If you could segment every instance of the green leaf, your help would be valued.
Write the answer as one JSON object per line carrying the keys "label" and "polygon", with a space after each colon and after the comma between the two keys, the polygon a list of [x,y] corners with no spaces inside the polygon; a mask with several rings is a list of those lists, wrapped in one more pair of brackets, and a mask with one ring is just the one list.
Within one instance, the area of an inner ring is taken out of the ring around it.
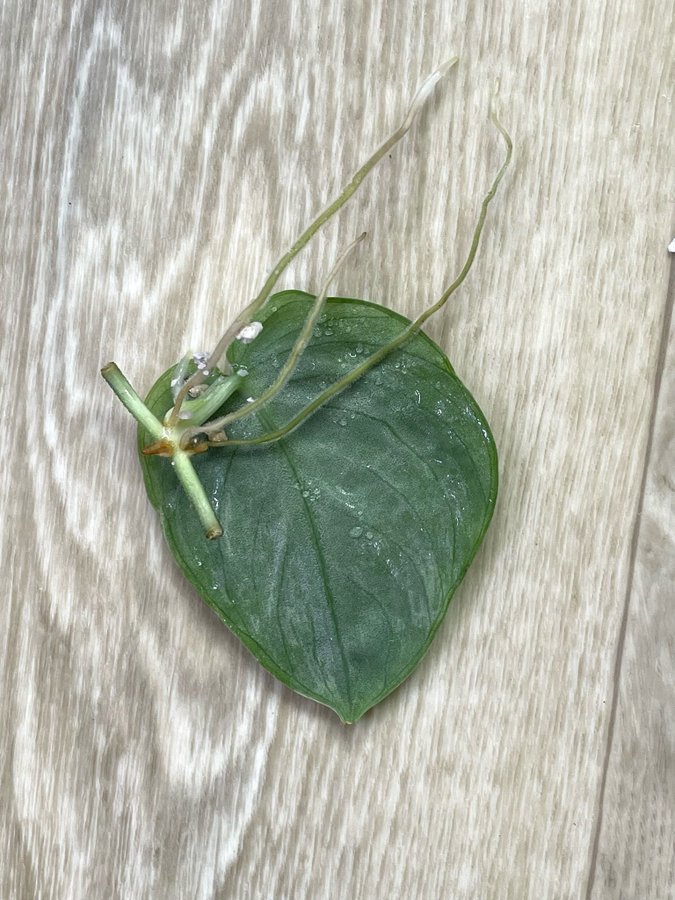
{"label": "green leaf", "polygon": [[[450,600],[481,543],[493,512],[497,489],[497,452],[485,418],[439,348],[421,333],[332,400],[281,441],[252,448],[214,448],[192,459],[225,532],[219,540],[209,542],[167,459],[141,456],[148,495],[159,512],[166,539],[183,572],[205,600],[266,668],[295,691],[332,707],[345,722],[353,722],[402,682],[420,661],[444,616]],[[234,423],[229,438],[253,437],[281,426],[322,391],[400,331],[408,320],[380,306],[352,299],[331,299],[290,383],[262,412]],[[298,334],[313,298],[300,292],[273,295],[260,317],[265,329],[250,346],[237,345],[234,365],[248,370],[243,393],[230,398],[222,411],[231,411],[272,382]],[[147,397],[147,405],[161,419],[171,404],[171,369],[160,378]],[[143,446],[151,440],[141,426],[138,443]]]}

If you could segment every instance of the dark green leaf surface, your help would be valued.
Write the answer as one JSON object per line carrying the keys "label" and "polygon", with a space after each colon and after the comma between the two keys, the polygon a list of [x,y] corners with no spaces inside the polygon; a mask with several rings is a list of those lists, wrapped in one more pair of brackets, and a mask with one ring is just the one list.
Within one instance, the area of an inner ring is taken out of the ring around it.
{"label": "dark green leaf surface", "polygon": [[[484,416],[439,349],[420,334],[323,407],[283,441],[254,448],[217,448],[193,459],[223,527],[224,537],[208,542],[166,459],[141,456],[149,497],[159,511],[167,542],[182,569],[200,594],[268,670],[293,689],[332,707],[345,722],[353,722],[403,681],[421,659],[483,537],[493,511],[497,488],[497,461],[494,443]],[[229,437],[252,437],[281,426],[320,392],[397,334],[408,321],[383,307],[355,300],[331,299],[293,379],[262,415],[236,422]],[[290,350],[313,299],[307,294],[286,291],[271,298],[262,317],[264,331],[250,346],[238,346],[236,364],[249,370],[244,393],[233,397],[225,409],[230,411],[271,383]],[[160,418],[171,405],[170,370],[155,384],[146,402]],[[141,428],[140,446],[150,442]]]}

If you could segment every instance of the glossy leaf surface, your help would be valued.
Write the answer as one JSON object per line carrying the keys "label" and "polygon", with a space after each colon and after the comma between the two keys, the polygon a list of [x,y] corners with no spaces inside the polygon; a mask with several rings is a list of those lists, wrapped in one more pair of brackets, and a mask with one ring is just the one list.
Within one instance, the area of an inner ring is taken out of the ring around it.
{"label": "glossy leaf surface", "polygon": [[[148,494],[159,512],[167,541],[182,570],[206,601],[267,669],[293,689],[333,708],[344,721],[353,722],[396,687],[413,670],[427,648],[490,522],[497,491],[497,453],[485,418],[437,346],[419,334],[280,441],[254,448],[213,448],[193,460],[225,532],[219,540],[208,541],[167,460],[141,456]],[[320,392],[397,334],[408,321],[383,307],[355,300],[331,299],[292,380],[261,414],[234,423],[228,436],[242,438],[268,432],[285,423]],[[248,369],[244,393],[233,396],[223,411],[232,410],[273,381],[303,323],[312,298],[304,293],[287,292],[273,296],[261,316],[263,332],[250,346],[237,346],[235,364]],[[171,405],[170,370],[154,386],[146,402],[160,419]],[[139,429],[140,447],[150,441]]]}

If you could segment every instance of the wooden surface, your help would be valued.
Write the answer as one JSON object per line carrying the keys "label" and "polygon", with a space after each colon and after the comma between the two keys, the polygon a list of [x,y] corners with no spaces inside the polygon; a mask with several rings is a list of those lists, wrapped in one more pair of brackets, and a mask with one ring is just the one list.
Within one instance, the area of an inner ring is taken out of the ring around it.
{"label": "wooden surface", "polygon": [[[594,898],[675,897],[674,816],[675,353],[668,288],[672,209],[672,3],[665,1],[475,3],[459,0],[297,3],[223,2],[182,4],[5,0],[0,6],[0,166],[2,201],[2,570],[5,587],[0,613],[0,896],[4,898]],[[516,140],[516,159],[491,214],[476,268],[456,301],[429,327],[489,417],[501,452],[501,494],[491,531],[428,655],[410,680],[353,728],[274,682],[205,608],[176,570],[142,489],[131,421],[100,379],[98,367],[113,357],[142,390],[185,350],[211,345],[229,317],[253,294],[279,254],[397,122],[420,78],[455,51],[462,61],[407,137],[340,216],[291,267],[281,286],[315,289],[340,249],[365,227],[369,239],[336,281],[334,292],[376,300],[412,316],[437,295],[459,267],[481,196],[502,152],[485,116],[495,75],[502,76],[502,113]]]}

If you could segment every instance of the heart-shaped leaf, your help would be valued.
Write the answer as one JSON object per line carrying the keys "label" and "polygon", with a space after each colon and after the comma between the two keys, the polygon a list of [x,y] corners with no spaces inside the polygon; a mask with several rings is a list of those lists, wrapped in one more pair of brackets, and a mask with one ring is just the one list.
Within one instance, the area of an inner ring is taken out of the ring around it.
{"label": "heart-shaped leaf", "polygon": [[[497,489],[497,453],[485,418],[437,345],[419,333],[279,442],[257,447],[214,448],[194,458],[194,465],[225,531],[221,539],[209,541],[168,460],[141,455],[148,495],[159,511],[166,539],[181,568],[203,598],[269,671],[291,688],[334,709],[345,722],[353,722],[401,683],[420,661],[484,535],[493,511]],[[291,381],[263,411],[236,422],[229,438],[253,437],[281,427],[323,390],[401,331],[409,321],[385,308],[358,300],[331,299]],[[314,298],[304,293],[286,292],[273,296],[260,316],[264,331],[251,345],[237,347],[235,365],[247,369],[244,392],[230,399],[222,411],[232,410],[270,384],[289,353]],[[170,369],[152,388],[146,404],[160,419],[172,405]],[[150,443],[150,436],[140,427],[139,446]]]}

